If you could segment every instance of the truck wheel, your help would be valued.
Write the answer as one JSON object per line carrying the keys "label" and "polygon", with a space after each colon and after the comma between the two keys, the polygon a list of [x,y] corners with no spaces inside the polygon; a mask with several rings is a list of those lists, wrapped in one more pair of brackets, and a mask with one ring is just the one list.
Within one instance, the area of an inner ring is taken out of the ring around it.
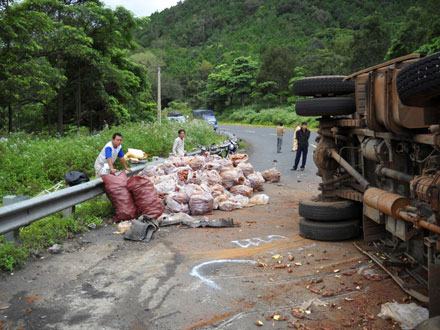
{"label": "truck wheel", "polygon": [[325,97],[323,98],[315,98],[311,99],[299,100],[296,103],[296,113],[301,116],[326,116],[347,115],[352,114],[356,111],[355,99],[352,97]]}
{"label": "truck wheel", "polygon": [[315,240],[324,241],[336,241],[349,239],[357,237],[360,235],[360,227],[361,221],[357,219],[333,222],[322,222],[312,221],[301,217],[299,225],[299,232],[302,237]]}
{"label": "truck wheel", "polygon": [[440,101],[440,52],[434,54],[421,59],[414,63],[410,64],[402,69],[398,74],[397,79],[397,90],[402,103],[409,106],[418,106],[420,107],[433,105],[434,103],[438,105]]}
{"label": "truck wheel", "polygon": [[313,77],[309,77],[296,81],[294,85],[294,94],[300,96],[316,96],[337,95],[341,95],[354,93],[355,89],[354,81],[344,81],[345,76],[317,76]]}
{"label": "truck wheel", "polygon": [[346,200],[334,201],[314,201],[308,200],[306,201],[301,201],[299,204],[299,215],[310,220],[315,221],[319,221],[328,222],[344,220],[356,218],[361,216],[362,212],[361,205],[358,203]]}

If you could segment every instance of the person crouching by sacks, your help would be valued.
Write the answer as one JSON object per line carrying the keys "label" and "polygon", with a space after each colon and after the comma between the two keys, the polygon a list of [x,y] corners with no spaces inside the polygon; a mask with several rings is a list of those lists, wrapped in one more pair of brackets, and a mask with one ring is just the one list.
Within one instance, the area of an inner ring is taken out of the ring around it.
{"label": "person crouching by sacks", "polygon": [[110,174],[114,174],[118,171],[114,168],[114,164],[117,158],[119,158],[121,163],[124,167],[127,172],[131,171],[127,164],[126,160],[124,158],[124,153],[122,149],[122,140],[123,138],[121,133],[114,133],[111,140],[103,147],[96,160],[94,166],[97,177]]}

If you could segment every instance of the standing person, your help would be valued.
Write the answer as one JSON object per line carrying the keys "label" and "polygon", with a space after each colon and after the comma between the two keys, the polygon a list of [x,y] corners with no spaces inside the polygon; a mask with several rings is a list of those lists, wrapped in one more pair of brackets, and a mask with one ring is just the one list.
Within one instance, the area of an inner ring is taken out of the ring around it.
{"label": "standing person", "polygon": [[186,133],[184,129],[179,129],[178,133],[178,137],[175,140],[173,145],[172,152],[174,156],[185,156],[184,143]]}
{"label": "standing person", "polygon": [[301,157],[302,155],[302,162],[300,170],[303,171],[305,168],[307,157],[309,143],[308,142],[310,136],[310,132],[307,127],[307,123],[303,122],[301,125],[301,129],[296,132],[296,138],[298,142],[298,149],[296,153],[295,162],[293,167],[292,170],[297,170],[298,165]]}
{"label": "standing person", "polygon": [[127,164],[124,158],[124,153],[122,149],[122,142],[123,138],[121,133],[114,133],[111,140],[105,145],[99,154],[96,160],[94,165],[96,176],[101,176],[110,174],[114,174],[118,171],[114,168],[114,164],[117,158],[119,158],[121,163],[124,167],[126,171],[131,171]]}
{"label": "standing person", "polygon": [[294,129],[293,139],[292,144],[292,152],[294,152],[298,150],[298,139],[297,141],[296,136],[297,130],[298,132],[301,128],[301,127],[298,123]]}
{"label": "standing person", "polygon": [[276,128],[277,142],[277,153],[281,153],[281,149],[283,137],[285,130],[282,122],[280,122]]}

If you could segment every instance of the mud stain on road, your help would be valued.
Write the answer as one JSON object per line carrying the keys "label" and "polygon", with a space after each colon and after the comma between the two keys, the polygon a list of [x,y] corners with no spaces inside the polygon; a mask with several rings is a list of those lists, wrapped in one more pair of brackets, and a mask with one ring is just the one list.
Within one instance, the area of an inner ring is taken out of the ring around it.
{"label": "mud stain on road", "polygon": [[203,259],[230,259],[246,257],[253,256],[267,251],[280,249],[284,249],[295,248],[305,245],[305,241],[312,242],[302,238],[297,234],[289,239],[274,242],[255,247],[250,247],[245,249],[239,248],[224,249],[211,251],[203,251],[191,253],[188,257],[192,259],[198,260]]}

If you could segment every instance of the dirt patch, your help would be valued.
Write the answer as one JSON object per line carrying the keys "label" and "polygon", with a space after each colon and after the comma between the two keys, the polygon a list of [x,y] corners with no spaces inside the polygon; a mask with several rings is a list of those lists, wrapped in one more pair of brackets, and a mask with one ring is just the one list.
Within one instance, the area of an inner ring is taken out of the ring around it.
{"label": "dirt patch", "polygon": [[226,312],[228,313],[224,313],[212,316],[209,319],[205,320],[201,320],[198,322],[184,329],[189,330],[194,330],[199,329],[213,325],[214,325],[222,321],[223,321],[234,314],[234,312]]}

